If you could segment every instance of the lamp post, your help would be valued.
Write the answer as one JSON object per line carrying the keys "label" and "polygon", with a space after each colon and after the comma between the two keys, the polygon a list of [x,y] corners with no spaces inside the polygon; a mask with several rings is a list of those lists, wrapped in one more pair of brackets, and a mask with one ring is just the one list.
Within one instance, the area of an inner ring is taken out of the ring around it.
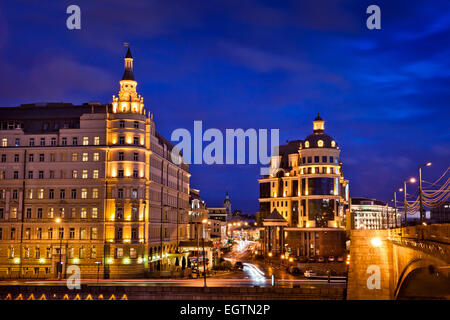
{"label": "lamp post", "polygon": [[410,180],[404,181],[404,187],[403,189],[399,189],[400,193],[402,191],[404,191],[404,211],[405,227],[407,226],[407,199],[406,184],[407,182],[414,183],[417,181],[415,180],[417,179],[413,178],[408,179]]}
{"label": "lamp post", "polygon": [[205,250],[205,246],[204,239],[205,241],[204,227],[207,222],[207,219],[203,219],[202,221],[203,227],[202,237],[203,255],[204,273],[204,285],[205,289],[207,287],[206,280],[206,265]]}
{"label": "lamp post", "polygon": [[398,220],[397,205],[396,191],[394,191],[394,200],[395,216],[395,228],[397,228],[398,224]]}
{"label": "lamp post", "polygon": [[425,219],[425,214],[423,205],[422,194],[422,181],[421,168],[424,167],[431,166],[431,162],[428,162],[424,164],[418,166],[419,176],[419,192],[420,210],[420,222],[423,223],[424,223]]}
{"label": "lamp post", "polygon": [[58,216],[55,221],[58,225],[58,235],[60,239],[59,256],[58,273],[58,280],[60,280],[62,276],[62,236],[61,227],[59,227],[59,223],[60,225],[62,221]]}
{"label": "lamp post", "polygon": [[97,264],[97,285],[99,282],[99,270],[101,263],[101,261],[96,261],[95,264]]}

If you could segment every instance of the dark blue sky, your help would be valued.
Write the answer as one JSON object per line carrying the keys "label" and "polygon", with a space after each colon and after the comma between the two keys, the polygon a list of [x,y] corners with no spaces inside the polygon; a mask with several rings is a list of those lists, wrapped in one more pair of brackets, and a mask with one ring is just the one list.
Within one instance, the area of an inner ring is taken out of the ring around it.
{"label": "dark blue sky", "polygon": [[[158,130],[168,138],[175,128],[193,129],[193,120],[202,120],[204,128],[279,128],[282,142],[291,139],[304,139],[312,130],[312,121],[318,111],[326,121],[326,130],[341,146],[345,177],[350,180],[350,195],[373,197],[383,200],[392,200],[392,193],[407,177],[417,175],[417,164],[431,160],[434,166],[424,169],[424,180],[434,181],[450,164],[449,108],[450,104],[450,1],[338,1],[320,0],[271,2],[261,1],[121,1],[3,1],[0,6],[0,106],[10,106],[39,101],[80,103],[90,101],[111,102],[112,94],[117,94],[119,81],[123,73],[124,40],[131,44],[139,93],[143,96],[147,109],[154,113]],[[247,212],[257,212],[259,166],[242,165],[228,166],[191,165],[191,187],[198,188],[209,206],[220,205],[228,189],[235,210],[240,208]],[[365,9],[373,3],[381,7],[382,30],[367,30]],[[81,6],[81,30],[71,31],[66,28],[66,7],[72,4]]]}

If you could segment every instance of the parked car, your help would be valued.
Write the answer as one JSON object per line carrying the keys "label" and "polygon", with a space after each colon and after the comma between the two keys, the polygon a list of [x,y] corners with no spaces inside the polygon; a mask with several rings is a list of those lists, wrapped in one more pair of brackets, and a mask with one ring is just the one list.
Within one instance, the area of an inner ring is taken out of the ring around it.
{"label": "parked car", "polygon": [[342,256],[338,256],[337,261],[339,262],[343,262],[344,261],[344,257]]}
{"label": "parked car", "polygon": [[299,268],[295,266],[290,266],[288,269],[288,273],[293,274],[301,274],[301,272],[300,268]]}
{"label": "parked car", "polygon": [[325,258],[323,257],[318,257],[317,262],[321,262],[319,263],[325,262]]}
{"label": "parked car", "polygon": [[329,258],[328,256],[328,262],[334,262],[335,261],[335,257],[334,256],[330,256]]}
{"label": "parked car", "polygon": [[308,258],[306,257],[302,257],[304,256],[298,258],[298,260],[299,263],[304,263],[308,262]]}
{"label": "parked car", "polygon": [[243,267],[244,267],[242,262],[241,261],[237,261],[235,264],[235,268],[238,269],[243,269]]}
{"label": "parked car", "polygon": [[310,278],[318,275],[317,274],[315,271],[311,270],[306,270],[304,274],[305,278]]}
{"label": "parked car", "polygon": [[312,257],[309,257],[307,261],[308,263],[312,263],[316,262],[316,259]]}

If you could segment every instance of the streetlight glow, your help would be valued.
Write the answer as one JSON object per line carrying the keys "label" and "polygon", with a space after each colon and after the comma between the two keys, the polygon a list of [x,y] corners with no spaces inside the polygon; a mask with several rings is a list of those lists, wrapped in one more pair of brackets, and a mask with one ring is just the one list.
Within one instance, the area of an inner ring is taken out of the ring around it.
{"label": "streetlight glow", "polygon": [[382,242],[380,238],[376,237],[374,238],[372,238],[371,241],[372,246],[377,247],[381,246],[382,244]]}

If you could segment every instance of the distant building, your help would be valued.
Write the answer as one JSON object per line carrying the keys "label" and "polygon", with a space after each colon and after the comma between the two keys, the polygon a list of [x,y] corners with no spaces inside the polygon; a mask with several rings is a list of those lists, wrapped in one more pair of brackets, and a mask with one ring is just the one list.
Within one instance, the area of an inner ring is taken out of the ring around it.
{"label": "distant building", "polygon": [[402,211],[398,209],[396,213],[394,208],[390,207],[384,202],[373,199],[358,197],[351,198],[351,209],[350,207],[352,218],[352,229],[384,229],[393,228],[401,225]]}
{"label": "distant building", "polygon": [[446,223],[450,223],[450,202],[448,201],[443,203],[437,207],[430,210],[430,219],[432,223],[437,223],[441,224]]}

